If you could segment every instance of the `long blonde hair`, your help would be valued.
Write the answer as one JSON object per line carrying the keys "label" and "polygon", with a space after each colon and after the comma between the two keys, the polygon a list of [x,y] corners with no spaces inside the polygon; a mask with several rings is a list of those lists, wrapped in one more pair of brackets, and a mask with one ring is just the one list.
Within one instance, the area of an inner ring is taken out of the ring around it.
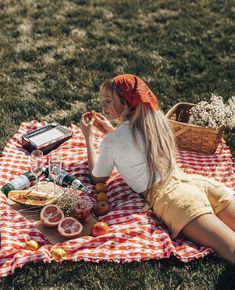
{"label": "long blonde hair", "polygon": [[115,92],[118,95],[122,104],[126,104],[126,110],[123,111],[120,117],[122,121],[129,120],[130,122],[130,128],[134,139],[137,145],[137,135],[140,134],[144,143],[149,175],[148,187],[147,191],[151,191],[156,182],[157,176],[159,174],[161,178],[160,184],[163,185],[167,179],[176,168],[176,147],[172,131],[168,121],[161,109],[154,110],[146,104],[142,103],[137,106],[136,109],[132,109],[125,99],[112,79],[108,79],[102,84],[100,90],[102,95],[108,95],[112,97]]}

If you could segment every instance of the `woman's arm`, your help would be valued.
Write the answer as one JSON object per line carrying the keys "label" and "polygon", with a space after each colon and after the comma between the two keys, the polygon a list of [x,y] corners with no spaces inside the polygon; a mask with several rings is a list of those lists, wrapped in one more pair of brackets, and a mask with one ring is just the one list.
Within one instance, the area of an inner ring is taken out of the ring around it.
{"label": "woman's arm", "polygon": [[97,160],[97,156],[96,151],[94,145],[94,139],[93,125],[94,121],[93,117],[89,123],[88,122],[87,124],[85,120],[86,114],[87,113],[83,114],[81,118],[80,127],[84,136],[86,144],[87,150],[88,166],[91,178],[93,183],[104,182],[110,177],[96,177],[92,175],[92,170]]}
{"label": "woman's arm", "polygon": [[104,177],[96,177],[92,175],[92,169],[93,169],[95,164],[97,160],[97,156],[95,148],[93,142],[93,138],[86,140],[87,151],[88,161],[88,165],[91,178],[92,182],[95,184],[100,182],[104,183],[109,177],[110,176]]}
{"label": "woman's arm", "polygon": [[88,165],[90,174],[91,174],[91,172],[96,162],[97,158],[97,156],[95,148],[93,142],[93,136],[90,137],[86,138],[85,138],[87,150]]}

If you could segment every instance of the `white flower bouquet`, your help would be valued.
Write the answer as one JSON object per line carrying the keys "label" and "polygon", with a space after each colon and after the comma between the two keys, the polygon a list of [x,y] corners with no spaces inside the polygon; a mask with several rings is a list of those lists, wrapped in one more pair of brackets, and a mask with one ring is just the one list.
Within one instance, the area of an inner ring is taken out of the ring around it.
{"label": "white flower bouquet", "polygon": [[225,105],[222,97],[212,94],[211,99],[210,97],[210,102],[204,101],[200,102],[194,106],[189,110],[189,118],[188,123],[193,124],[204,127],[211,128],[218,128],[222,126],[225,128],[233,129],[235,126],[235,96],[231,97]]}

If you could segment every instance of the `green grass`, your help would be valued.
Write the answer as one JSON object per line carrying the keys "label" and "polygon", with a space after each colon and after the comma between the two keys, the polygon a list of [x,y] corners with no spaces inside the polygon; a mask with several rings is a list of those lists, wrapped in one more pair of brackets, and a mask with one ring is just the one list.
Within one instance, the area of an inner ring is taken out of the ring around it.
{"label": "green grass", "polygon": [[[235,26],[233,18],[234,12],[233,0],[225,0],[168,1],[162,0],[86,0],[43,0],[39,1],[29,0],[1,0],[0,5],[0,123],[0,152],[22,122],[34,119],[52,121],[67,125],[78,122],[82,113],[91,109],[100,110],[99,97],[99,86],[104,79],[123,73],[134,73],[143,78],[158,96],[165,112],[179,101],[197,102],[203,99],[209,99],[212,92],[221,95],[226,100],[235,93]],[[180,263],[174,259],[126,264],[122,265],[109,263],[96,264],[90,263],[36,264],[28,265],[1,281],[2,289],[222,289],[233,289],[235,284],[233,267],[211,256],[188,264]],[[225,137],[235,157],[234,131],[226,133]]]}
{"label": "green grass", "polygon": [[47,264],[40,263],[33,265],[27,265],[22,269],[16,270],[15,274],[4,279],[2,285],[3,289],[20,289],[24,290],[37,289],[74,289],[101,290],[110,289],[114,290],[118,289],[139,290],[160,289],[158,290],[173,289],[183,289],[187,290],[196,289],[204,290],[217,289],[224,289],[222,290],[234,289],[235,282],[234,269],[233,267],[224,263],[218,258],[214,258],[210,256],[202,260],[184,264],[173,258],[166,260],[142,262],[136,262],[128,264],[106,263],[92,263],[82,262],[78,263],[70,262],[65,262],[61,265],[57,263]]}

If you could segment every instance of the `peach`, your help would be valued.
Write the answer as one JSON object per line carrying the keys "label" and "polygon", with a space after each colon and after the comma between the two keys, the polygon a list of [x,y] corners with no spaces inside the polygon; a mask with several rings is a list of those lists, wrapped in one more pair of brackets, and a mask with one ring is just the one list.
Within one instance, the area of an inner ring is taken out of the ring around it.
{"label": "peach", "polygon": [[109,203],[107,201],[101,200],[102,201],[98,201],[94,208],[94,212],[96,216],[101,216],[109,212],[110,208]]}
{"label": "peach", "polygon": [[108,203],[108,197],[106,193],[104,192],[99,192],[97,195],[97,202],[100,201],[107,201]]}
{"label": "peach", "polygon": [[108,224],[104,222],[98,222],[92,226],[92,235],[96,237],[97,236],[108,234],[110,231]]}
{"label": "peach", "polygon": [[107,187],[105,183],[98,183],[95,185],[95,189],[97,193],[102,192],[106,192],[107,191]]}

